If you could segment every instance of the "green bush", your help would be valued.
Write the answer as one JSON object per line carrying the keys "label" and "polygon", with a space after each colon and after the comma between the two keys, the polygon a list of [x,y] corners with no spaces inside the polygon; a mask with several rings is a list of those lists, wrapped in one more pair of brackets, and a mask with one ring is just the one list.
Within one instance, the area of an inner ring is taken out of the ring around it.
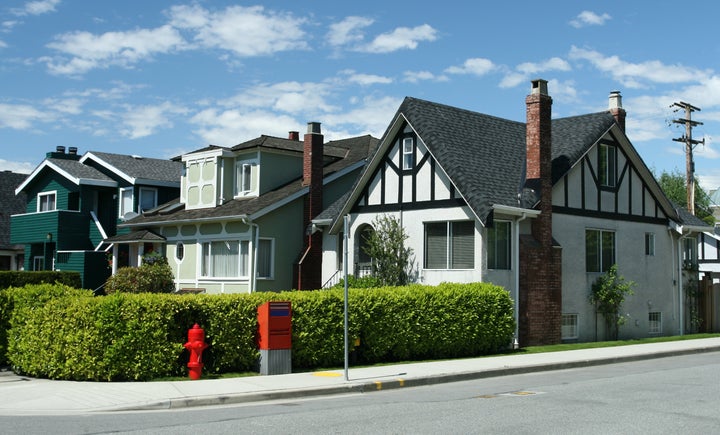
{"label": "green bush", "polygon": [[[374,276],[368,275],[361,277],[356,277],[353,275],[348,275],[348,288],[377,288],[383,286],[380,280]],[[334,284],[333,288],[339,288],[344,289],[344,279],[340,279],[339,283],[335,285]]]}
{"label": "green bush", "polygon": [[[141,380],[186,374],[188,352],[182,346],[187,340],[187,331],[197,322],[204,330],[210,347],[202,354],[206,374],[254,370],[257,363],[257,307],[268,300],[289,300],[293,310],[292,360],[294,368],[314,368],[342,365],[344,357],[343,292],[340,288],[326,291],[213,295],[136,294],[118,293],[98,298],[91,297],[92,292],[75,290],[62,286],[42,285],[0,291],[0,300],[9,301],[10,325],[7,341],[7,358],[17,372],[40,377],[79,380]],[[415,285],[404,287],[368,289],[352,289],[349,293],[349,332],[352,343],[359,339],[359,345],[354,350],[358,360],[367,363],[401,360],[462,357],[492,353],[510,344],[514,329],[512,303],[507,292],[498,286],[479,284],[446,284],[436,287]]]}
{"label": "green bush", "polygon": [[145,263],[138,267],[125,267],[118,269],[116,273],[109,278],[106,283],[104,288],[106,295],[117,292],[128,293],[168,293],[175,290],[173,273],[168,263],[158,262],[153,263]]}
{"label": "green bush", "polygon": [[15,287],[23,287],[30,284],[57,283],[63,284],[71,287],[78,288],[82,288],[81,278],[79,272],[61,271],[0,271],[0,289]]}

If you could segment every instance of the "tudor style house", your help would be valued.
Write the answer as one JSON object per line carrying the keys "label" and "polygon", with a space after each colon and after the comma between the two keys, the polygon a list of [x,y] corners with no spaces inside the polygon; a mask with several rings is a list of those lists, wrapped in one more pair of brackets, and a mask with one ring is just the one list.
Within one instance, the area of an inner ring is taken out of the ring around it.
{"label": "tudor style house", "polygon": [[351,188],[379,140],[368,135],[324,143],[319,122],[310,122],[302,142],[297,131],[291,131],[288,138],[262,136],[230,148],[211,146],[183,155],[183,170],[180,199],[145,212],[119,226],[131,232],[106,241],[141,252],[146,245],[164,251],[173,270],[178,290],[201,289],[208,293],[222,293],[321,288],[322,236],[311,224],[311,220]]}
{"label": "tudor style house", "polygon": [[620,330],[621,338],[682,334],[689,323],[685,292],[698,273],[687,265],[694,261],[686,240],[709,228],[688,213],[683,214],[671,204],[625,134],[625,114],[619,92],[610,93],[609,111],[551,120],[551,100],[545,80],[534,80],[526,104],[526,124],[413,98],[406,98],[395,115],[360,178],[343,203],[312,221],[324,230],[323,281],[337,275],[341,269],[344,216],[349,216],[348,263],[358,269],[369,260],[363,252],[363,242],[377,215],[388,214],[398,219],[408,234],[407,244],[415,255],[411,276],[422,283],[486,281],[506,287],[515,301],[518,330],[515,335],[522,346],[570,341],[591,341],[605,339],[604,321],[588,300],[592,283],[614,263],[625,278],[637,283],[632,296],[628,297],[622,307],[625,324]]}
{"label": "tudor style house", "polygon": [[[77,148],[71,147],[65,153],[65,147],[59,146],[55,152],[47,153],[46,158],[15,190],[16,195],[26,194],[27,202],[24,213],[13,215],[11,219],[11,243],[24,245],[25,270],[66,270],[80,272],[83,288],[96,289],[103,285],[110,273],[106,251],[112,246],[103,241],[116,233],[118,223],[179,196],[179,188],[182,166],[181,162],[99,152],[89,152],[82,156],[77,153]],[[134,260],[127,251],[113,262],[113,267],[133,264]]]}

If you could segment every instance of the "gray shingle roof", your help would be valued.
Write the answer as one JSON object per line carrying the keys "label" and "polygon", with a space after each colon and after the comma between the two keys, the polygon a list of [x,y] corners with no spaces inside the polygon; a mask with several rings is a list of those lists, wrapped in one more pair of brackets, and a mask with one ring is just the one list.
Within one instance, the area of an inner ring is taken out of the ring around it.
{"label": "gray shingle roof", "polygon": [[[151,213],[145,213],[128,221],[127,225],[135,226],[142,225],[152,225],[153,223],[222,218],[233,216],[250,216],[280,201],[300,192],[307,187],[302,187],[302,177],[256,197],[232,199],[219,206],[199,209],[186,210],[175,201],[158,208]],[[349,167],[366,159],[378,144],[378,139],[369,135],[329,142],[324,145],[325,165],[323,171],[325,177]],[[303,142],[265,136],[261,137],[233,147],[234,152],[259,146],[267,148],[283,149],[295,151],[298,145],[301,154]]]}
{"label": "gray shingle roof", "polygon": [[[407,97],[398,110],[406,118],[479,218],[484,222],[490,213],[493,205],[519,206],[518,197],[524,182],[524,173],[526,154],[526,124],[445,105]],[[616,121],[607,111],[585,115],[552,120],[553,180],[558,180],[595,142]]]}
{"label": "gray shingle roof", "polygon": [[25,212],[26,208],[26,196],[23,192],[15,196],[15,190],[26,178],[27,174],[14,173],[8,171],[4,171],[0,173],[0,208],[0,249],[13,249],[16,245],[10,245],[10,216],[14,214],[21,214]]}
{"label": "gray shingle roof", "polygon": [[91,180],[107,182],[112,182],[113,179],[94,168],[83,164],[78,161],[67,159],[47,158],[46,161],[56,166],[71,176],[81,180]]}
{"label": "gray shingle roof", "polygon": [[96,157],[101,160],[100,164],[102,164],[115,172],[120,172],[135,179],[160,181],[179,184],[182,173],[183,164],[178,161],[118,154],[90,151],[84,157],[91,155]]}

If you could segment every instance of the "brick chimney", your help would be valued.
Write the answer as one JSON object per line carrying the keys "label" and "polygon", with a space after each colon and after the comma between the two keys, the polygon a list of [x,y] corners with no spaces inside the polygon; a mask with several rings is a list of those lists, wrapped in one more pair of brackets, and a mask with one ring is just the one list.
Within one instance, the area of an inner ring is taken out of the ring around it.
{"label": "brick chimney", "polygon": [[533,235],[544,246],[552,246],[552,187],[551,126],[552,98],[548,95],[547,81],[540,79],[532,80],[531,94],[526,97],[526,176],[529,181],[531,180],[535,187],[540,189],[540,205],[541,215],[533,221]]}
{"label": "brick chimney", "polygon": [[296,265],[297,289],[302,290],[318,290],[322,285],[321,279],[322,265],[322,232],[313,232],[311,221],[322,211],[323,199],[323,148],[324,138],[321,132],[320,122],[309,122],[307,132],[304,137],[303,166],[303,174],[302,185],[310,188],[304,200],[303,235],[306,241],[304,249]]}
{"label": "brick chimney", "polygon": [[562,248],[554,244],[552,234],[552,158],[551,115],[552,99],[548,93],[546,80],[532,80],[531,94],[526,97],[526,186],[539,191],[539,206],[540,214],[531,221],[531,234],[520,234],[520,264],[517,265],[519,273],[519,346],[543,345],[559,343],[561,339],[562,285]]}
{"label": "brick chimney", "polygon": [[623,132],[625,132],[625,128],[626,112],[622,106],[622,99],[620,91],[611,91],[609,97],[609,110],[615,119],[617,123]]}
{"label": "brick chimney", "polygon": [[297,131],[289,131],[288,138],[289,140],[298,141],[299,141],[299,132]]}

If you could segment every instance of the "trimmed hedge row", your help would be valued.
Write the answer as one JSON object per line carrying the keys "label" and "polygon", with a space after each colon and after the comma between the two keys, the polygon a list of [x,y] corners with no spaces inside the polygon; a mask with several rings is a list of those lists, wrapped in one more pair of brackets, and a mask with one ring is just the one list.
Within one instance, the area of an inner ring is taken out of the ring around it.
{"label": "trimmed hedge row", "polygon": [[81,278],[79,272],[63,271],[0,271],[0,289],[15,287],[22,287],[31,284],[58,283],[77,288],[82,287]]}
{"label": "trimmed hedge row", "polygon": [[[343,290],[221,295],[118,294],[97,298],[90,297],[90,292],[73,290],[63,286],[44,285],[7,290],[4,299],[12,301],[8,347],[8,359],[17,372],[39,377],[80,380],[142,380],[186,374],[187,353],[182,346],[187,339],[187,330],[196,322],[205,329],[210,347],[202,354],[206,374],[257,370],[258,351],[256,347],[257,307],[267,300],[290,300],[293,307],[293,367],[299,369],[338,366],[343,364]],[[493,353],[509,345],[514,329],[512,302],[506,290],[496,286],[478,283],[474,284],[445,284],[435,287],[415,285],[405,287],[370,289],[351,289],[349,295],[351,340],[360,342],[354,350],[358,361],[369,363],[404,360],[461,357]]]}

